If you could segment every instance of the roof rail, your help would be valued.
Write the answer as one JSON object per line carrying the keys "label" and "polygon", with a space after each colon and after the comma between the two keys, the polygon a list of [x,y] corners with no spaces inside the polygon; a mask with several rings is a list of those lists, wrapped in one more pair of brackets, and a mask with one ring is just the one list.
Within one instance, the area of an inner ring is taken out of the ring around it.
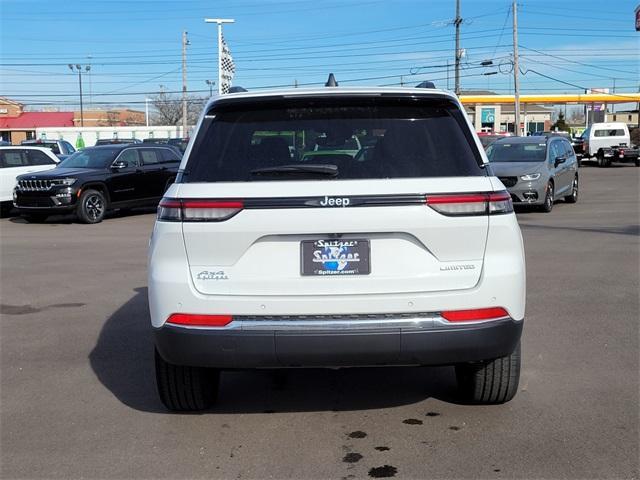
{"label": "roof rail", "polygon": [[436,88],[434,83],[430,81],[423,81],[416,86],[416,88]]}

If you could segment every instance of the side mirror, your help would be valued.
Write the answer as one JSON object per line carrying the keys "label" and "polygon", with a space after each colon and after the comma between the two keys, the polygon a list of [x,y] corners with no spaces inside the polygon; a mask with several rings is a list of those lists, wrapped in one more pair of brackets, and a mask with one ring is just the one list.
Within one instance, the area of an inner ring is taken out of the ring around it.
{"label": "side mirror", "polygon": [[556,167],[560,164],[565,163],[567,159],[565,156],[557,156],[555,160],[555,167]]}
{"label": "side mirror", "polygon": [[127,162],[121,160],[117,160],[112,163],[111,168],[114,170],[121,170],[127,167],[128,166]]}

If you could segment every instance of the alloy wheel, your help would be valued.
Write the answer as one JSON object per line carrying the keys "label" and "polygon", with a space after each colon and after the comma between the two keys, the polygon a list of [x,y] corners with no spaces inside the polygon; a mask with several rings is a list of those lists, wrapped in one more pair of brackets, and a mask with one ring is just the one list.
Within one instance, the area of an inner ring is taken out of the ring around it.
{"label": "alloy wheel", "polygon": [[91,195],[86,198],[85,203],[85,208],[88,216],[94,221],[98,219],[103,215],[104,211],[104,203],[102,198],[98,195]]}

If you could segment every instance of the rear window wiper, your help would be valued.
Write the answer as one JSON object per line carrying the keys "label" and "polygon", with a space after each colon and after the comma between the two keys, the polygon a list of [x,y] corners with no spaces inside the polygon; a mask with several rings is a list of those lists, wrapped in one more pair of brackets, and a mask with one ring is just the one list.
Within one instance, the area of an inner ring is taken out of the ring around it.
{"label": "rear window wiper", "polygon": [[272,175],[279,176],[289,175],[293,176],[298,175],[317,175],[334,177],[338,175],[338,167],[333,164],[306,164],[302,165],[298,164],[289,164],[287,165],[281,165],[272,167],[268,167],[251,170],[249,174],[257,176],[268,176]]}

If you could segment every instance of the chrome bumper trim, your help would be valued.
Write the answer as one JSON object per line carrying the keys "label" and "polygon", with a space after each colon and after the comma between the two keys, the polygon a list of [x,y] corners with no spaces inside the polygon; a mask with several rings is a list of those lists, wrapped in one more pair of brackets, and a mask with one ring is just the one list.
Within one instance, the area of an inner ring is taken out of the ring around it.
{"label": "chrome bumper trim", "polygon": [[509,317],[485,320],[462,322],[449,322],[437,313],[417,313],[419,314],[377,315],[354,315],[318,317],[311,316],[299,317],[286,316],[280,317],[239,316],[230,323],[224,327],[211,327],[189,326],[166,323],[175,327],[190,329],[218,331],[257,331],[261,332],[270,331],[313,331],[342,332],[368,330],[400,330],[451,329],[464,326],[481,324],[499,321],[510,320]]}

